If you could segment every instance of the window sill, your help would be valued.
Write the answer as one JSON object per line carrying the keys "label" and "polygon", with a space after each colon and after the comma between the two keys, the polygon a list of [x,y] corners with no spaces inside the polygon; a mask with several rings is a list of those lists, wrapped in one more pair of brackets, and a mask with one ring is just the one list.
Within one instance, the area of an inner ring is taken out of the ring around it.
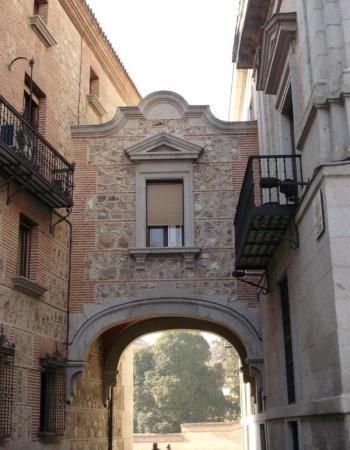
{"label": "window sill", "polygon": [[194,260],[196,256],[200,253],[200,249],[196,247],[162,247],[156,248],[149,247],[145,248],[129,248],[129,254],[136,260],[136,270],[145,270],[145,263],[147,256],[151,256],[155,255],[158,256],[181,255],[183,256],[186,269],[194,269]]}
{"label": "window sill", "polygon": [[57,42],[39,15],[29,16],[29,23],[31,27],[47,47],[51,47],[57,44]]}
{"label": "window sill", "polygon": [[47,290],[48,289],[22,276],[16,276],[12,278],[12,285],[14,289],[20,292],[35,298],[38,298],[42,296]]}
{"label": "window sill", "polygon": [[94,94],[88,94],[87,96],[87,100],[89,104],[94,110],[98,116],[102,117],[106,112],[100,101],[96,95]]}

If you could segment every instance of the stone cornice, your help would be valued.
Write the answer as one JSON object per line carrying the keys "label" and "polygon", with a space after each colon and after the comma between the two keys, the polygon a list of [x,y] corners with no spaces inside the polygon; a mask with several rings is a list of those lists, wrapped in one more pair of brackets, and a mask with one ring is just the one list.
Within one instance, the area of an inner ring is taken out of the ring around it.
{"label": "stone cornice", "polygon": [[59,0],[63,8],[100,63],[117,89],[121,97],[126,104],[137,104],[140,99],[140,95],[137,89],[115,51],[97,21],[93,13],[84,0]]}
{"label": "stone cornice", "polygon": [[261,34],[261,28],[267,19],[270,6],[271,0],[245,0],[241,2],[240,9],[236,26],[233,53],[233,62],[237,62],[237,69],[245,69],[252,68],[256,51],[259,45]]}
{"label": "stone cornice", "polygon": [[233,135],[238,134],[253,134],[257,132],[257,125],[256,121],[239,122],[229,122],[218,119],[210,112],[210,107],[205,105],[193,106],[189,105],[180,95],[170,91],[159,91],[150,94],[143,99],[138,106],[119,107],[115,116],[112,120],[104,124],[98,125],[88,125],[72,126],[71,130],[73,137],[86,138],[111,136],[118,132],[125,124],[129,119],[140,119],[147,120],[149,111],[156,105],[162,103],[169,103],[178,113],[178,118],[195,118],[202,119],[203,124],[212,130],[225,134]]}
{"label": "stone cornice", "polygon": [[276,94],[283,70],[285,62],[287,59],[290,48],[290,44],[295,37],[297,32],[296,13],[282,13],[273,15],[269,21],[264,25],[263,30],[262,41],[259,58],[259,66],[257,80],[257,90],[265,91],[266,94]]}

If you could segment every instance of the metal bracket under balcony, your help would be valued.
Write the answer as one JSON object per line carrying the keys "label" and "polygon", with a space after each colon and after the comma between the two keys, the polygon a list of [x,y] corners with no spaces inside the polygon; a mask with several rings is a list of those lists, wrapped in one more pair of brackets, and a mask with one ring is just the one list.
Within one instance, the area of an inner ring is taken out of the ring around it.
{"label": "metal bracket under balcony", "polygon": [[266,268],[277,247],[283,239],[289,240],[295,248],[297,244],[297,237],[292,239],[285,235],[300,197],[302,188],[307,183],[303,183],[300,155],[287,155],[285,156],[262,156],[249,158],[237,208],[235,220],[236,262],[235,266],[236,270],[258,270]]}
{"label": "metal bracket under balcony", "polygon": [[61,155],[35,130],[23,118],[4,98],[0,96],[0,175],[5,179],[3,184],[7,184],[7,195],[8,201],[17,193],[24,190],[31,193],[51,208],[72,207],[74,165],[70,163]]}

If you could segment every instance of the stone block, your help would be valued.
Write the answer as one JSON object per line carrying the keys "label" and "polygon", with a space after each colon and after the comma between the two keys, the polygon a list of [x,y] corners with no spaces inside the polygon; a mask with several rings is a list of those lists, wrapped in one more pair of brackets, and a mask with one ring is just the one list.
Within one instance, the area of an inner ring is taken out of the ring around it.
{"label": "stone block", "polygon": [[96,245],[97,249],[127,249],[130,247],[135,247],[135,223],[110,223],[106,224],[96,224]]}
{"label": "stone block", "polygon": [[89,163],[99,165],[122,164],[127,164],[130,162],[124,152],[124,141],[121,141],[114,138],[108,138],[110,139],[97,140],[93,140],[89,141],[88,146],[88,151],[87,158]]}
{"label": "stone block", "polygon": [[31,407],[16,405],[13,409],[13,416],[12,420],[13,430],[13,435],[12,437],[14,441],[20,441],[27,442],[27,446],[31,438],[31,428],[32,412]]}
{"label": "stone block", "polygon": [[233,232],[233,227],[232,220],[220,220],[222,221],[214,220],[209,221],[205,220],[198,221],[198,219],[195,223],[195,245],[201,248],[220,247],[231,247],[234,245]]}
{"label": "stone block", "polygon": [[199,145],[204,146],[204,151],[200,157],[198,162],[203,162],[207,161],[212,162],[231,162],[239,157],[239,142],[237,137],[210,136],[205,139],[190,139]]}
{"label": "stone block", "polygon": [[[233,188],[232,165],[227,163],[222,163],[218,164],[194,164],[194,191],[203,190],[228,190],[232,192]],[[217,192],[212,194],[216,196]]]}
{"label": "stone block", "polygon": [[195,219],[211,219],[230,218],[234,219],[235,205],[237,200],[237,196],[231,191],[225,191],[217,192],[213,196],[213,192],[207,191],[208,192],[203,191],[199,192],[194,192],[194,215]]}
{"label": "stone block", "polygon": [[59,245],[55,244],[52,249],[51,266],[51,272],[65,279],[68,279],[69,273],[69,253],[67,249],[62,247]]}
{"label": "stone block", "polygon": [[86,220],[98,221],[101,220],[105,221],[109,220],[128,221],[135,221],[135,194],[126,194],[104,195],[100,195],[92,196],[87,199],[86,212]]}
{"label": "stone block", "polygon": [[98,193],[106,193],[111,194],[123,192],[135,192],[135,166],[133,165],[131,166],[101,166],[97,168],[96,179],[96,189]]}
{"label": "stone block", "polygon": [[33,367],[33,353],[34,339],[33,335],[25,331],[21,331],[17,329],[14,334],[14,341],[16,350],[15,353],[15,364],[21,366],[29,367]]}

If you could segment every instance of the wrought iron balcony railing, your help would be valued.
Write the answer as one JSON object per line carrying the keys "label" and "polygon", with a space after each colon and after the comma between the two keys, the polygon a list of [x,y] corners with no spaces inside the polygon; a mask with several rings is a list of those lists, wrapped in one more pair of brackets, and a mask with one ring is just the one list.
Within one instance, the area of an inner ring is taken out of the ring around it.
{"label": "wrought iron balcony railing", "polygon": [[37,132],[4,98],[0,96],[0,172],[7,180],[14,181],[24,189],[30,191],[50,207],[72,207],[74,165],[70,163]]}
{"label": "wrought iron balcony railing", "polygon": [[276,156],[253,156],[249,157],[237,207],[234,224],[235,226],[236,270],[255,269],[265,269],[274,251],[280,242],[284,235],[297,205],[304,185],[300,155],[278,155]]}

